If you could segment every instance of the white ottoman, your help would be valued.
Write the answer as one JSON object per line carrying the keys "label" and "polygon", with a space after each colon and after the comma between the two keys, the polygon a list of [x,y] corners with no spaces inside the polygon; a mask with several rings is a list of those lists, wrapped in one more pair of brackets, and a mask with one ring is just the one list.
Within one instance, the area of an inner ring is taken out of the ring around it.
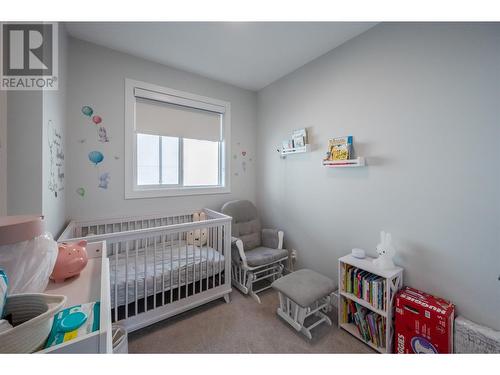
{"label": "white ottoman", "polygon": [[[278,291],[280,304],[276,313],[297,330],[301,332],[310,339],[312,339],[311,330],[323,322],[332,325],[331,319],[325,314],[331,301],[331,295],[335,288],[333,280],[309,269],[302,269],[280,278],[272,283],[272,287]],[[317,315],[319,319],[307,327],[304,324],[305,319],[312,315]]]}

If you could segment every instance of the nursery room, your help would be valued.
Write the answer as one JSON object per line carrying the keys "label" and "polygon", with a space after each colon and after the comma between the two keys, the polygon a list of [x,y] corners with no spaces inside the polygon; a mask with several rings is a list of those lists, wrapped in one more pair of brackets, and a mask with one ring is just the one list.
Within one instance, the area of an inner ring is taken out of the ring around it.
{"label": "nursery room", "polygon": [[500,160],[500,23],[488,18],[480,21],[396,22],[372,19],[326,21],[273,19],[177,20],[114,19],[112,14],[98,18],[59,17],[20,22],[17,18],[1,20],[0,151],[0,358],[21,358],[6,354],[127,354],[131,356],[93,356],[87,358],[134,358],[134,354],[455,354],[449,358],[463,358],[462,354],[485,354],[498,365],[500,350],[500,177],[497,164]]}

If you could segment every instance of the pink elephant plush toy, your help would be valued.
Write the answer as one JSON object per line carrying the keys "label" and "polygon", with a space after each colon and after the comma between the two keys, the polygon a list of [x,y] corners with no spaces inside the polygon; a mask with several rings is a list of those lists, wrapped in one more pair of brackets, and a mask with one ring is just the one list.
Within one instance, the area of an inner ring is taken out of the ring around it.
{"label": "pink elephant plush toy", "polygon": [[66,279],[79,274],[84,269],[87,264],[88,260],[86,249],[87,241],[83,240],[76,243],[60,243],[58,247],[58,256],[52,273],[50,277],[53,280],[57,283],[62,282]]}

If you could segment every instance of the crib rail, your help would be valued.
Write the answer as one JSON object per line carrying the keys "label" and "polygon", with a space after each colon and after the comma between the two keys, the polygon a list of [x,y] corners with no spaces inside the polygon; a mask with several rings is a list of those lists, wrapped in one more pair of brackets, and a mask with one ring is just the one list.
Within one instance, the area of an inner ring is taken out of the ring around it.
{"label": "crib rail", "polygon": [[[193,298],[207,291],[230,283],[230,223],[226,217],[200,222],[183,223],[155,228],[124,232],[118,237],[108,234],[103,236],[107,243],[108,255],[110,262],[112,283],[111,287],[112,313],[113,321],[117,322],[167,305],[184,299]],[[206,233],[206,242],[199,240],[201,233]]]}
{"label": "crib rail", "polygon": [[[109,237],[103,236],[109,234],[115,234],[139,230],[189,223],[193,222],[193,215],[195,211],[189,213],[175,214],[169,215],[159,214],[99,219],[75,221],[70,222],[58,239],[58,242],[79,241],[77,240],[85,239],[90,242],[102,241]],[[226,219],[227,216],[212,210],[206,208],[202,210],[207,216],[207,220],[220,219]]]}
{"label": "crib rail", "polygon": [[84,239],[90,242],[105,241],[110,265],[112,321],[124,324],[131,331],[145,326],[214,299],[224,296],[228,302],[228,296],[231,291],[231,217],[208,209],[203,209],[207,216],[207,220],[193,222],[193,213],[177,215],[158,215],[74,222],[70,223],[58,241],[75,241]]}

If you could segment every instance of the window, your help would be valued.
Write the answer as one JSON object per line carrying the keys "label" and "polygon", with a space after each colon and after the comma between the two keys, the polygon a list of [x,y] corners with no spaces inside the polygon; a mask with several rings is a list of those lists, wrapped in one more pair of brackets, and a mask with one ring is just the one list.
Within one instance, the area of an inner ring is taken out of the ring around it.
{"label": "window", "polygon": [[125,112],[126,134],[125,160],[126,198],[138,198],[183,195],[225,193],[229,192],[229,144],[230,124],[229,117],[230,105],[226,102],[177,91],[127,79],[125,91],[126,105]]}

